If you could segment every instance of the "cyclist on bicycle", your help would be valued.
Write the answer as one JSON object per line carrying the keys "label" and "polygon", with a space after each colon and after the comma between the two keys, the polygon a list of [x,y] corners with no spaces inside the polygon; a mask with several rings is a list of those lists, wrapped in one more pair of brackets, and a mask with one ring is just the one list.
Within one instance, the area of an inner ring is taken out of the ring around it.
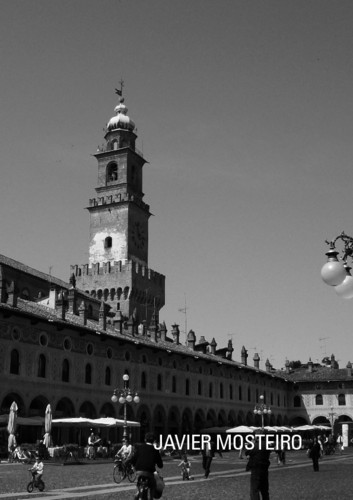
{"label": "cyclist on bicycle", "polygon": [[[149,479],[150,499],[154,499],[155,482],[154,473],[156,470],[156,464],[159,468],[163,468],[163,462],[159,451],[155,448],[153,444],[155,440],[153,433],[147,433],[145,436],[145,443],[137,447],[136,451],[131,460],[132,465],[134,466],[138,476],[138,485],[140,477],[145,477]],[[139,491],[136,492],[136,498],[138,497]]]}
{"label": "cyclist on bicycle", "polygon": [[133,449],[131,443],[130,445],[128,441],[125,437],[122,442],[123,443],[122,446],[118,452],[116,453],[115,458],[121,458],[124,464],[130,457],[131,459]]}
{"label": "cyclist on bicycle", "polygon": [[39,455],[37,452],[35,455],[35,462],[31,469],[28,469],[32,472],[33,472],[35,484],[38,484],[42,477],[44,470],[44,465],[42,461],[40,460]]}

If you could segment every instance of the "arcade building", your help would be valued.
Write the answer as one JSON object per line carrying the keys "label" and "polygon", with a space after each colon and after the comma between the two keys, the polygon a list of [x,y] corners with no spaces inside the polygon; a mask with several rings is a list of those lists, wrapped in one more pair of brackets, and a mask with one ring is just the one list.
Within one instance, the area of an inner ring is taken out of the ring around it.
{"label": "arcade building", "polygon": [[244,346],[235,360],[231,341],[225,346],[218,346],[216,338],[208,339],[189,330],[185,344],[181,342],[178,324],[167,327],[159,318],[165,299],[165,275],[149,268],[148,251],[150,207],[144,200],[143,177],[146,160],[136,146],[135,124],[130,118],[122,97],[105,129],[104,144],[96,153],[98,180],[95,198],[89,200],[88,209],[90,223],[89,258],[87,264],[71,265],[68,283],[0,254],[0,415],[8,414],[11,403],[16,400],[21,417],[43,416],[49,402],[55,418],[72,417],[123,417],[123,405],[111,401],[115,387],[123,387],[123,375],[128,373],[130,388],[138,392],[140,403],[127,405],[127,419],[140,422],[140,438],[150,429],[158,435],[194,433],[211,426],[261,425],[252,410],[262,394],[271,409],[271,415],[267,417],[266,425],[291,425],[315,422],[353,421],[352,370],[350,363],[341,370],[333,358],[329,366],[305,365],[294,371],[287,367],[276,371],[267,360],[265,370],[260,369],[260,358],[256,353],[250,363]]}

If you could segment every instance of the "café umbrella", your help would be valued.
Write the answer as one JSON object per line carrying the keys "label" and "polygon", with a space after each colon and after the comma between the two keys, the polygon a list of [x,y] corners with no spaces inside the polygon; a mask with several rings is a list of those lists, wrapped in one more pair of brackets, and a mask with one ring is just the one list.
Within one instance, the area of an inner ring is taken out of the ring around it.
{"label": "caf\u00e9 umbrella", "polygon": [[51,431],[52,423],[52,412],[50,404],[48,404],[45,411],[44,429],[45,429],[44,441],[44,445],[48,448],[52,445]]}
{"label": "caf\u00e9 umbrella", "polygon": [[17,422],[17,415],[18,407],[15,401],[11,404],[8,421],[7,430],[9,434],[8,441],[8,449],[9,451],[16,447],[16,440],[15,435]]}

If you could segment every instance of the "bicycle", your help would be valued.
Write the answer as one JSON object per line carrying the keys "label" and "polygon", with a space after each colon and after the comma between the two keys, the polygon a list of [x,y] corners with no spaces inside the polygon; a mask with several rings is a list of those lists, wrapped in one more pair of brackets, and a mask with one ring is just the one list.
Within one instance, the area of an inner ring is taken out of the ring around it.
{"label": "bicycle", "polygon": [[128,480],[132,483],[135,481],[136,477],[136,472],[131,463],[124,463],[120,458],[116,460],[115,460],[114,464],[115,463],[113,471],[113,477],[114,481],[118,484],[128,476]]}
{"label": "bicycle", "polygon": [[151,479],[148,475],[140,474],[137,481],[137,490],[134,496],[134,500],[153,500],[153,496],[151,488]]}
{"label": "bicycle", "polygon": [[33,492],[34,488],[38,488],[38,490],[42,492],[45,488],[45,485],[42,479],[41,478],[37,479],[36,478],[36,472],[30,469],[27,470],[31,473],[32,477],[31,481],[29,482],[27,486],[27,490],[29,493]]}

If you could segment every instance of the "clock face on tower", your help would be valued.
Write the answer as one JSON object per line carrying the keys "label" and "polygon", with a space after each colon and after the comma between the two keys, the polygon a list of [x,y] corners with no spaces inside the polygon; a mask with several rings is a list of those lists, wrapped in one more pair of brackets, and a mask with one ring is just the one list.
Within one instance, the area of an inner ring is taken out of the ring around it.
{"label": "clock face on tower", "polygon": [[132,240],[134,244],[134,245],[138,250],[142,250],[145,246],[146,242],[146,236],[143,228],[141,223],[137,221],[133,224],[132,229]]}

